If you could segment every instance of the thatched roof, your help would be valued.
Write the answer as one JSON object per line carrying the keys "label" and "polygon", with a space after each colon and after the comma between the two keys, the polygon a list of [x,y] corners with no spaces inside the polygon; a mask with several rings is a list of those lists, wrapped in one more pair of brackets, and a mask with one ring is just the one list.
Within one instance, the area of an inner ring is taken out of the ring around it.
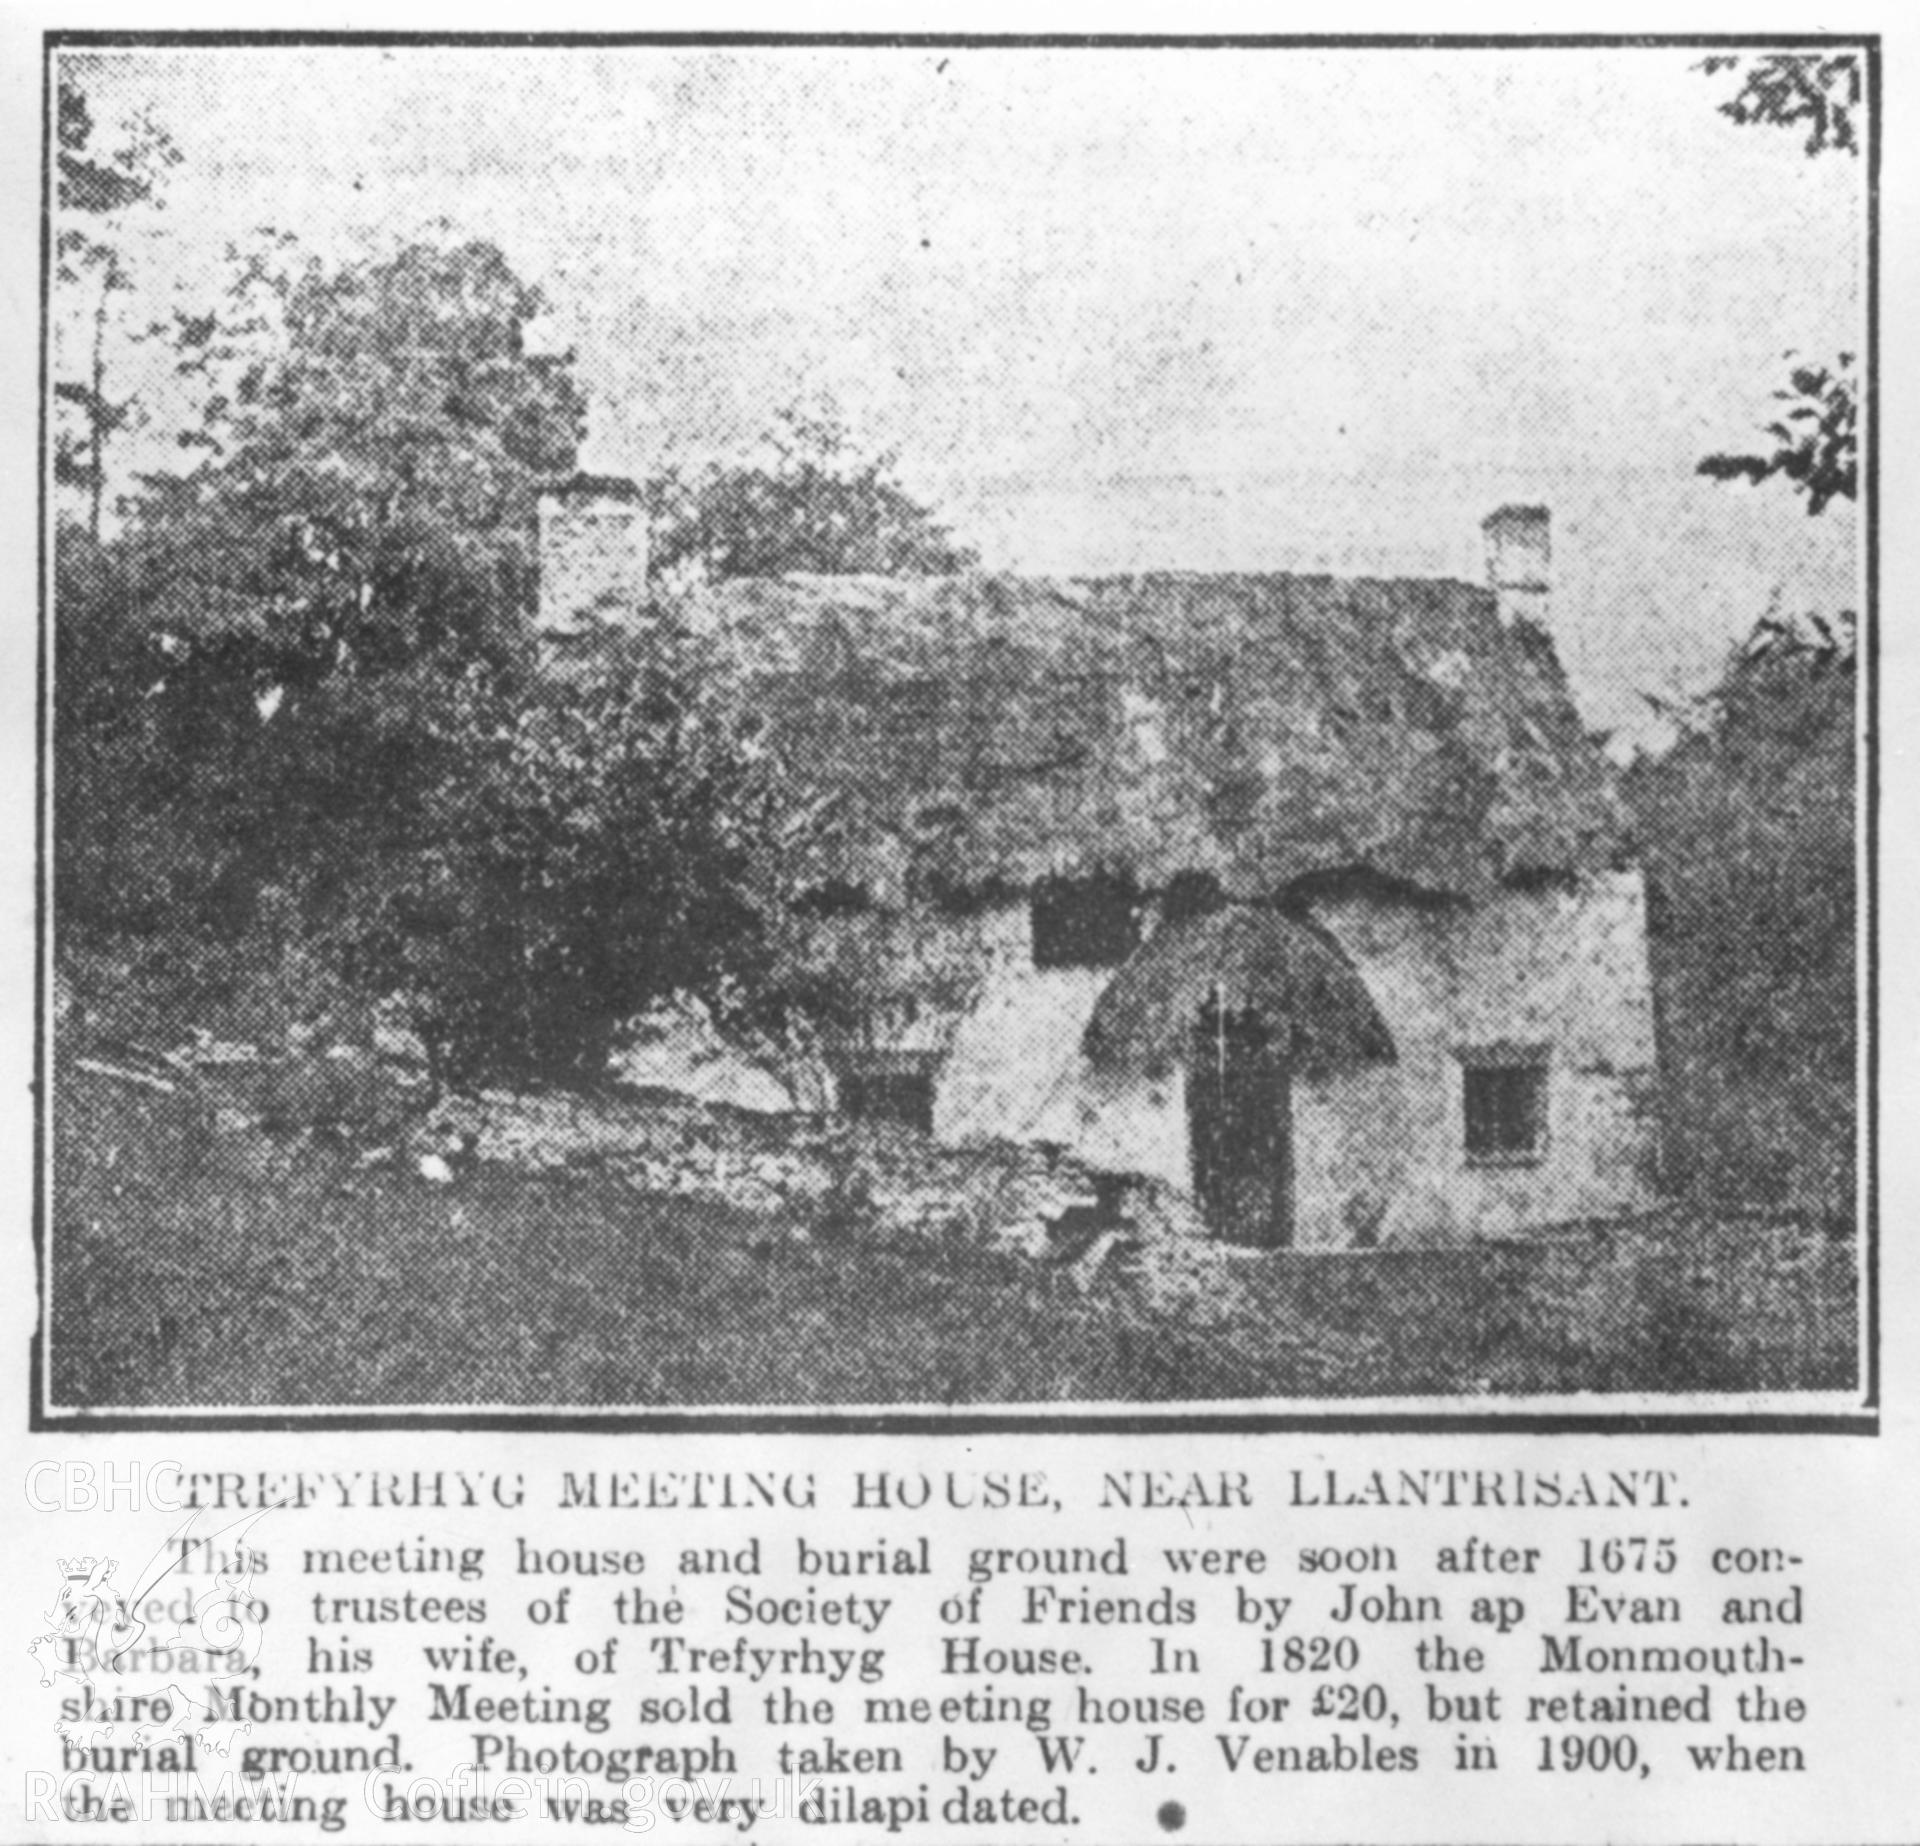
{"label": "thatched roof", "polygon": [[1253,1015],[1279,1040],[1294,1069],[1315,1078],[1396,1057],[1392,1038],[1358,971],[1329,934],[1265,908],[1232,904],[1220,910],[1167,925],[1130,958],[1099,997],[1087,1029],[1084,1047],[1096,1067],[1160,1066],[1187,1053],[1195,1020],[1209,1003],[1226,1015]]}
{"label": "thatched roof", "polygon": [[1234,896],[1267,896],[1310,874],[1357,868],[1431,891],[1472,895],[1510,878],[1594,869],[1618,857],[1625,836],[1610,767],[1584,733],[1549,638],[1526,623],[1503,629],[1490,591],[1455,581],[1171,573],[1069,581],[975,574],[927,579],[789,577],[718,582],[689,612],[755,687],[795,781],[835,794],[835,831],[822,875],[873,891],[904,863],[958,887],[1025,886],[1046,875],[1116,870],[1156,889],[1180,872],[1212,872]]}

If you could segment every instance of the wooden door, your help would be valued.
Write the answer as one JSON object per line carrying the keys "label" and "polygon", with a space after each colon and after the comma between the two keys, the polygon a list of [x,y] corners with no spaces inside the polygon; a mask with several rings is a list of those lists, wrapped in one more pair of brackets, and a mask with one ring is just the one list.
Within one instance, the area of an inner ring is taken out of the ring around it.
{"label": "wooden door", "polygon": [[1204,1216],[1219,1236],[1233,1242],[1272,1248],[1286,1247],[1293,1235],[1293,1172],[1290,1069],[1282,1050],[1259,1020],[1247,1015],[1226,1014],[1209,1004],[1195,1023],[1187,1087],[1188,1120],[1194,1188]]}

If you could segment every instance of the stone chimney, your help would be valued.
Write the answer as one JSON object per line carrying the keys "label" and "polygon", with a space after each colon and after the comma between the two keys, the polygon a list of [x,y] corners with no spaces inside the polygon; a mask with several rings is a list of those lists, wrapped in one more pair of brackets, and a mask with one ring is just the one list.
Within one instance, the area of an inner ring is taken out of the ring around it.
{"label": "stone chimney", "polygon": [[641,490],[630,478],[579,474],[543,488],[538,497],[538,633],[554,640],[636,623],[645,613],[648,589],[648,518]]}
{"label": "stone chimney", "polygon": [[1544,630],[1548,624],[1551,576],[1551,537],[1549,508],[1537,505],[1507,504],[1498,508],[1483,521],[1489,583],[1495,594],[1499,617],[1504,628],[1523,619]]}

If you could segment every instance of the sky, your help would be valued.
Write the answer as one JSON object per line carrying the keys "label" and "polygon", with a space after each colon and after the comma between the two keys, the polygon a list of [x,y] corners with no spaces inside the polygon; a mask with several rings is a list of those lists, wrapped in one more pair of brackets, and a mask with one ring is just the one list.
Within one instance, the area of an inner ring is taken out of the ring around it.
{"label": "sky", "polygon": [[616,473],[746,452],[781,404],[826,396],[993,567],[1083,574],[1159,567],[1483,576],[1479,520],[1503,501],[1543,501],[1555,515],[1554,632],[1588,721],[1630,737],[1651,736],[1644,693],[1701,685],[1763,610],[1858,607],[1858,536],[1850,505],[1811,520],[1783,483],[1727,487],[1694,474],[1700,455],[1753,443],[1790,350],[1819,357],[1862,347],[1865,163],[1841,154],[1808,159],[1795,133],[1731,124],[1714,109],[1738,79],[1706,77],[1687,48],[1415,51],[552,47],[198,48],[90,54],[81,76],[104,123],[150,107],[185,156],[136,254],[151,299],[210,299],[224,248],[271,224],[331,259],[379,249],[437,224],[496,242],[551,303],[541,340],[575,350],[591,404],[586,466]]}

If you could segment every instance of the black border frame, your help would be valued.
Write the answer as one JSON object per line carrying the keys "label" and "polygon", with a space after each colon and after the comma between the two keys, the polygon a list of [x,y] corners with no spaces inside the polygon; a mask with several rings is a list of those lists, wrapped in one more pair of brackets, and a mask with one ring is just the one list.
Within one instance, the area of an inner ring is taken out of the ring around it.
{"label": "black border frame", "polygon": [[[1879,1157],[1879,424],[1882,42],[1881,33],[1665,34],[1020,34],[700,31],[539,33],[316,30],[51,30],[42,39],[36,586],[37,636],[35,763],[32,1235],[37,1313],[28,1364],[29,1432],[211,1434],[316,1430],[654,1434],[1053,1435],[1188,1434],[1660,1435],[1777,1434],[1877,1436],[1880,1432]],[[299,48],[726,49],[766,48],[1209,51],[1366,50],[1855,50],[1864,58],[1866,83],[1866,447],[1863,497],[1865,583],[1863,768],[1866,934],[1863,1104],[1868,1134],[1862,1189],[1863,1360],[1859,1409],[1838,1411],[1574,1411],[1396,1412],[1127,1408],[1078,1413],[915,1409],[614,1410],[318,1409],[311,1412],[54,1410],[43,1403],[46,1357],[49,876],[50,606],[48,399],[51,336],[52,124],[55,54],[66,49]]]}

